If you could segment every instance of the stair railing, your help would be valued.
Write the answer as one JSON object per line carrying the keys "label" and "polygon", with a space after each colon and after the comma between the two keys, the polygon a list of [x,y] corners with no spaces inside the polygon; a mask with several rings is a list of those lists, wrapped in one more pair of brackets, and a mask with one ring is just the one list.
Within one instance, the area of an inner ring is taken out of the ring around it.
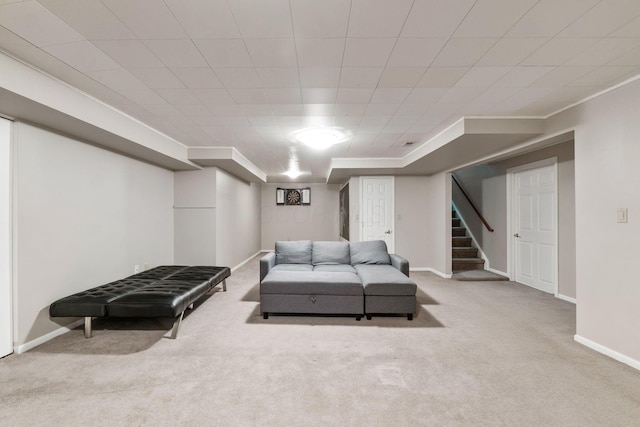
{"label": "stair railing", "polygon": [[477,208],[465,191],[460,183],[453,173],[451,175],[453,180],[456,184],[477,215],[489,232],[494,232],[494,229],[489,225],[487,221],[481,213]]}

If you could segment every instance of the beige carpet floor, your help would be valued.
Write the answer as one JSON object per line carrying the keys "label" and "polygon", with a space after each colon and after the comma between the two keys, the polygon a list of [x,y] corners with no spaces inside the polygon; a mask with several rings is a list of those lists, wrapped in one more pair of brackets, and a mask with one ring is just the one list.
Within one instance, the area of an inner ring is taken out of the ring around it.
{"label": "beige carpet floor", "polygon": [[172,425],[207,426],[448,426],[471,425],[536,426],[640,426],[640,372],[574,342],[575,310],[574,305],[513,282],[462,282],[442,279],[430,273],[411,273],[419,285],[419,310],[413,322],[403,317],[376,317],[358,322],[351,317],[311,317],[273,316],[264,321],[259,313],[258,258],[236,271],[228,281],[228,291],[214,293],[186,316],[177,340],[163,338],[171,324],[156,320],[94,321],[94,338],[85,340],[79,328],[23,354],[0,359],[0,426],[157,426]]}

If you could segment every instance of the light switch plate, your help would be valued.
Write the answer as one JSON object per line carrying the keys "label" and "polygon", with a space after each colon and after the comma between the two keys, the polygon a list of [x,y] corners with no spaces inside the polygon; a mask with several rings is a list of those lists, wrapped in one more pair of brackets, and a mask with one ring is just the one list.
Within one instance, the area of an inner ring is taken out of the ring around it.
{"label": "light switch plate", "polygon": [[628,209],[626,208],[618,208],[617,211],[617,222],[620,223],[627,223],[628,221]]}

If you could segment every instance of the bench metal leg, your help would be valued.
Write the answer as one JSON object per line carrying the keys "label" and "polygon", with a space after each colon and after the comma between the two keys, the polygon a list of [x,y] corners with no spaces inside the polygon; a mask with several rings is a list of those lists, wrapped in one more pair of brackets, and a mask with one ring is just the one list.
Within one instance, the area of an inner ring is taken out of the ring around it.
{"label": "bench metal leg", "polygon": [[91,338],[92,336],[92,317],[85,317],[84,324],[84,337],[87,338]]}
{"label": "bench metal leg", "polygon": [[172,329],[170,338],[172,339],[176,339],[177,337],[178,331],[184,315],[184,312],[182,312],[178,318],[175,321]]}
{"label": "bench metal leg", "polygon": [[227,291],[226,280],[225,278],[222,283],[223,291],[227,292],[225,291]]}

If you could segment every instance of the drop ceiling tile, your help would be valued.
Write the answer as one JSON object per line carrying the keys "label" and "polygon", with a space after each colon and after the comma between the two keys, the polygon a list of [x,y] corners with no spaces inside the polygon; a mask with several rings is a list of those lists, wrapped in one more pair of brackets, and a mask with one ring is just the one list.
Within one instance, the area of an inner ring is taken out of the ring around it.
{"label": "drop ceiling tile", "polygon": [[397,39],[389,38],[348,38],[346,42],[343,64],[346,67],[384,67],[388,60]]}
{"label": "drop ceiling tile", "polygon": [[486,87],[490,86],[500,79],[512,69],[512,67],[503,66],[505,67],[498,66],[494,67],[481,66],[477,66],[472,68],[460,79],[456,82],[455,87]]}
{"label": "drop ceiling tile", "polygon": [[579,55],[566,62],[566,65],[585,66],[595,66],[604,65],[624,54],[640,46],[640,38],[614,38],[609,39],[603,39],[583,52]]}
{"label": "drop ceiling tile", "polygon": [[340,78],[340,67],[325,68],[316,67],[312,68],[299,68],[300,82],[301,86],[311,88],[315,87],[320,88],[334,88],[338,87]]}
{"label": "drop ceiling tile", "polygon": [[267,104],[268,102],[267,98],[263,90],[258,88],[252,89],[228,89],[229,93],[233,99],[237,104]]}
{"label": "drop ceiling tile", "polygon": [[365,112],[367,107],[367,103],[337,103],[335,107],[335,111],[334,112],[335,116],[354,116],[358,118],[358,122]]}
{"label": "drop ceiling tile", "polygon": [[44,47],[44,50],[64,62],[76,69],[82,72],[117,69],[121,67],[102,51],[88,41],[74,42]]}
{"label": "drop ceiling tile", "polygon": [[456,38],[449,40],[433,62],[433,66],[445,66],[449,67],[454,66],[472,66],[499,40],[496,38]]}
{"label": "drop ceiling tile", "polygon": [[417,85],[419,87],[447,88],[453,86],[460,78],[466,74],[470,67],[429,67]]}
{"label": "drop ceiling tile", "polygon": [[476,2],[454,33],[452,37],[501,37],[533,6],[537,3],[538,0],[485,0],[480,2]]}
{"label": "drop ceiling tile", "polygon": [[347,37],[398,37],[411,8],[413,0],[395,0],[392,2],[385,0],[352,0]]}
{"label": "drop ceiling tile", "polygon": [[299,88],[273,88],[269,89],[263,89],[268,103],[271,104],[293,104],[302,102],[302,94]]}
{"label": "drop ceiling tile", "polygon": [[485,105],[493,105],[498,104],[511,97],[517,94],[522,88],[520,87],[490,87],[472,100],[472,103],[476,104]]}
{"label": "drop ceiling tile", "polygon": [[167,4],[182,26],[188,34],[190,38],[195,39],[234,38],[240,38],[240,33],[236,25],[230,9],[225,0],[166,0]]}
{"label": "drop ceiling tile", "polygon": [[207,88],[222,88],[223,85],[213,71],[209,68],[201,67],[203,68],[172,68],[172,73],[180,79],[185,86],[192,89]]}
{"label": "drop ceiling tile", "polygon": [[193,90],[193,93],[199,98],[202,103],[207,104],[234,104],[234,101],[226,89],[213,89],[201,89]]}
{"label": "drop ceiling tile", "polygon": [[558,35],[561,37],[604,37],[619,29],[640,15],[640,3],[636,0],[605,0],[596,5],[565,29]]}
{"label": "drop ceiling tile", "polygon": [[87,74],[104,85],[116,91],[123,91],[131,89],[146,89],[145,85],[137,79],[130,73],[120,68],[121,69],[106,70],[87,72]]}
{"label": "drop ceiling tile", "polygon": [[415,120],[422,116],[426,111],[429,105],[430,104],[426,102],[422,103],[408,103],[412,95],[411,93],[402,105],[396,110],[393,117],[395,118],[399,117],[410,118]]}
{"label": "drop ceiling tile", "polygon": [[507,32],[507,37],[523,37],[527,38],[548,37],[553,37],[598,3],[598,0],[541,0],[519,21]]}
{"label": "drop ceiling tile", "polygon": [[295,44],[293,39],[245,39],[244,41],[250,54],[253,65],[257,67],[293,67],[297,66],[297,60]]}
{"label": "drop ceiling tile", "polygon": [[321,1],[309,0],[292,0],[290,2],[294,33],[299,38],[320,38],[345,37],[346,35],[351,4],[350,0],[325,0]]}
{"label": "drop ceiling tile", "polygon": [[200,100],[195,96],[192,90],[184,88],[170,89],[161,89],[163,88],[154,90],[169,103],[173,105],[187,105],[200,104]]}
{"label": "drop ceiling tile", "polygon": [[418,104],[427,105],[435,103],[447,92],[447,88],[414,88],[407,97],[404,102],[408,104]]}
{"label": "drop ceiling tile", "polygon": [[159,0],[102,0],[106,7],[110,9],[118,18],[122,22],[140,39],[186,39],[187,35],[164,2]]}
{"label": "drop ceiling tile", "polygon": [[585,86],[592,87],[609,86],[615,84],[637,72],[637,68],[632,66],[606,66],[602,67],[599,67],[576,80],[569,84],[568,86]]}
{"label": "drop ceiling tile", "polygon": [[448,39],[442,38],[399,38],[389,59],[387,66],[392,67],[426,67],[430,65],[446,43]]}
{"label": "drop ceiling tile", "polygon": [[288,0],[272,0],[265,2],[257,2],[254,0],[230,0],[228,2],[241,33],[244,38],[289,38],[293,37],[291,18],[291,13]]}
{"label": "drop ceiling tile", "polygon": [[270,104],[270,107],[276,117],[281,116],[296,116],[296,115],[300,116],[304,115],[304,109],[302,104]]}
{"label": "drop ceiling tile", "polygon": [[[347,109],[339,108],[340,105],[349,105],[347,104],[336,104],[336,107],[332,121],[333,126],[339,127],[345,130],[349,129],[353,133],[357,128],[362,118],[366,105],[362,104],[363,111],[362,114],[356,114],[356,111]],[[357,104],[350,104],[353,105],[359,105]]]}
{"label": "drop ceiling tile", "polygon": [[342,60],[345,47],[345,40],[340,38],[329,38],[325,39],[296,39],[296,47],[299,67],[338,67],[342,65]]}
{"label": "drop ceiling tile", "polygon": [[253,66],[248,52],[242,39],[217,39],[213,40],[193,40],[200,52],[205,58],[211,67],[249,67]]}
{"label": "drop ceiling tile", "polygon": [[180,112],[173,106],[169,104],[165,103],[166,104],[157,104],[145,105],[144,107],[146,110],[159,117],[169,117],[177,115],[180,115]]}
{"label": "drop ceiling tile", "polygon": [[96,40],[93,43],[104,52],[120,64],[126,68],[163,67],[163,63],[139,40]]}
{"label": "drop ceiling tile", "polygon": [[268,116],[264,115],[260,116],[256,116],[246,115],[247,119],[251,124],[253,126],[271,126],[269,125],[275,126],[277,125],[277,121],[275,117],[271,115]]}
{"label": "drop ceiling tile", "polygon": [[404,101],[407,96],[412,90],[409,88],[379,88],[375,90],[371,100],[371,104],[378,104],[382,103],[391,104],[400,104]]}
{"label": "drop ceiling tile", "polygon": [[640,48],[636,48],[631,51],[626,53],[611,61],[608,65],[615,66],[631,65],[636,66],[640,66]]}
{"label": "drop ceiling tile", "polygon": [[202,104],[196,105],[180,105],[176,107],[179,111],[190,117],[203,116],[207,116],[211,114],[211,112],[206,105]]}
{"label": "drop ceiling tile", "polygon": [[41,0],[38,2],[44,6],[89,40],[131,39],[135,37],[117,17],[98,0]]}
{"label": "drop ceiling tile", "polygon": [[214,71],[226,88],[248,89],[261,87],[261,83],[254,68],[215,68]]}
{"label": "drop ceiling tile", "polygon": [[387,67],[383,73],[378,84],[378,88],[410,88],[415,86],[422,77],[426,69],[423,67],[419,68],[415,67]]}
{"label": "drop ceiling tile", "polygon": [[549,40],[549,38],[501,38],[477,63],[477,65],[490,66],[504,66],[517,65],[533,53]]}
{"label": "drop ceiling tile", "polygon": [[381,117],[387,116],[386,122],[395,112],[399,107],[400,103],[393,104],[383,103],[370,103],[367,107],[365,114],[365,116],[374,116],[378,117],[383,116]]}
{"label": "drop ceiling tile", "polygon": [[401,37],[422,37],[449,38],[469,11],[474,4],[476,0],[416,0],[406,21],[401,33]]}
{"label": "drop ceiling tile", "polygon": [[305,104],[322,104],[335,103],[337,96],[337,88],[302,88],[302,99]]}
{"label": "drop ceiling tile", "polygon": [[165,88],[169,89],[174,88],[184,88],[185,86],[173,73],[166,68],[129,68],[129,70],[133,75],[150,88]]}
{"label": "drop ceiling tile", "polygon": [[554,70],[555,67],[537,67],[533,66],[531,67],[519,66],[513,68],[494,84],[495,86],[504,87],[524,87],[528,86],[533,82],[539,79],[546,74]]}
{"label": "drop ceiling tile", "polygon": [[338,88],[337,103],[344,104],[365,104],[369,103],[372,97],[374,90],[373,88]]}
{"label": "drop ceiling tile", "polygon": [[255,116],[253,117],[262,116],[273,116],[273,113],[268,104],[239,104],[238,107],[243,114],[247,116]]}
{"label": "drop ceiling tile", "polygon": [[384,69],[381,67],[343,67],[341,70],[340,83],[340,87],[353,88],[374,88],[376,87]]}
{"label": "drop ceiling tile", "polygon": [[135,90],[129,90],[124,93],[127,98],[139,105],[160,105],[167,104],[166,100],[159,96],[157,93],[150,89],[137,89]]}
{"label": "drop ceiling tile", "polygon": [[209,65],[202,56],[190,40],[144,40],[145,45],[169,68],[187,68],[208,67]]}
{"label": "drop ceiling tile", "polygon": [[560,88],[574,81],[595,69],[595,67],[587,66],[589,67],[581,66],[561,66],[555,68],[530,84],[531,87],[545,87]]}
{"label": "drop ceiling tile", "polygon": [[268,88],[291,88],[300,87],[299,73],[297,68],[292,67],[290,68],[256,68],[258,75],[263,87]]}
{"label": "drop ceiling tile", "polygon": [[335,104],[333,103],[306,103],[303,104],[305,115],[302,119],[303,119],[303,123],[307,126],[327,126],[330,124],[329,121],[328,116],[334,116]]}
{"label": "drop ceiling tile", "polygon": [[469,102],[479,95],[486,88],[472,87],[455,87],[447,89],[447,90],[438,101],[439,103],[452,104],[463,104]]}
{"label": "drop ceiling tile", "polygon": [[508,115],[515,114],[515,112],[528,105],[546,96],[555,89],[548,88],[525,88],[503,102],[497,105],[496,107],[489,111],[490,114],[499,115]]}
{"label": "drop ceiling tile", "polygon": [[44,46],[68,43],[77,41],[81,41],[85,39],[82,35],[40,4],[34,1],[16,3],[0,6],[0,25],[5,27],[19,36],[37,46]]}
{"label": "drop ceiling tile", "polygon": [[595,44],[600,40],[596,38],[553,38],[539,49],[522,61],[520,65],[529,66],[545,66],[562,65],[571,59]]}
{"label": "drop ceiling tile", "polygon": [[637,17],[626,24],[609,36],[612,37],[640,37],[640,17]]}

